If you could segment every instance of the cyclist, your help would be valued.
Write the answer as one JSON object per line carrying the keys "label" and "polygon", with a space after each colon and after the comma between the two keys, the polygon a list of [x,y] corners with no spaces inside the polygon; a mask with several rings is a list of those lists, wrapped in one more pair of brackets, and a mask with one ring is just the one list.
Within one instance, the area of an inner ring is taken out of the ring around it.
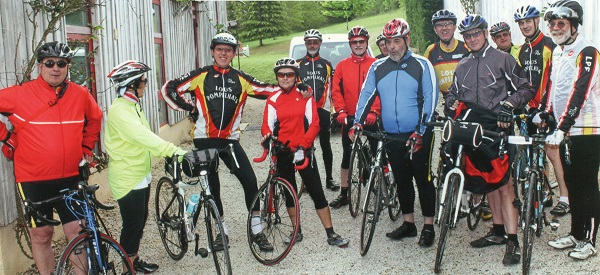
{"label": "cyclist", "polygon": [[[410,146],[411,142],[402,143],[398,141],[392,141],[385,144],[389,162],[392,168],[404,221],[402,225],[385,236],[397,241],[407,237],[414,237],[418,234],[414,219],[414,209],[415,191],[413,185],[413,177],[417,185],[422,212],[424,219],[424,224],[418,244],[423,247],[430,247],[433,243],[435,235],[433,224],[433,218],[435,210],[435,188],[429,175],[430,167],[430,155],[433,135],[431,127],[426,127],[424,123],[430,121],[436,108],[439,91],[432,64],[426,58],[412,53],[409,48],[410,42],[410,27],[403,18],[390,20],[383,28],[383,33],[386,38],[386,46],[389,51],[389,58],[377,60],[370,68],[359,98],[354,125],[350,131],[351,139],[354,139],[354,131],[361,128],[370,115],[369,109],[375,101],[376,97],[381,98],[381,115],[384,131],[389,135],[414,141],[414,146]],[[412,159],[406,158],[407,154],[411,154]]]}
{"label": "cyclist", "polygon": [[[313,200],[317,214],[325,228],[328,244],[344,247],[350,242],[334,232],[329,208],[323,190],[316,162],[313,158],[313,143],[319,131],[319,118],[317,114],[318,106],[313,98],[303,98],[297,87],[296,81],[300,71],[300,67],[294,59],[288,58],[281,58],[274,64],[274,71],[278,81],[280,91],[270,96],[265,107],[261,132],[263,136],[263,140],[270,136],[274,137],[285,144],[287,143],[290,151],[280,152],[278,156],[277,168],[281,176],[292,184],[296,189],[294,163],[303,163],[306,157],[310,164],[304,169],[299,171],[301,177],[309,194]],[[299,227],[295,242],[300,242],[304,238]],[[292,235],[283,242],[290,243]]]}
{"label": "cyclist", "polygon": [[140,100],[145,94],[148,80],[145,73],[151,70],[146,64],[134,60],[130,60],[116,66],[107,76],[117,91],[117,97],[113,102],[109,110],[105,130],[105,144],[109,159],[108,180],[114,199],[118,201],[122,222],[120,243],[132,261],[136,271],[150,273],[158,270],[158,265],[141,260],[139,256],[139,248],[148,215],[148,204],[150,196],[150,185],[152,177],[150,169],[152,160],[151,156],[163,157],[175,154],[182,156],[187,152],[170,143],[163,140],[152,131],[140,104]]}
{"label": "cyclist", "polygon": [[[264,99],[279,88],[258,81],[253,77],[235,69],[230,66],[239,42],[229,33],[220,33],[213,37],[210,46],[212,56],[214,60],[213,64],[192,71],[178,78],[165,83],[161,90],[163,96],[170,107],[176,110],[188,111],[192,114],[196,113],[198,117],[195,123],[194,138],[194,144],[197,149],[220,148],[226,148],[229,144],[233,145],[235,154],[240,167],[234,173],[244,188],[246,208],[249,208],[255,195],[258,191],[256,176],[245,152],[239,143],[241,117],[247,96]],[[252,220],[252,239],[263,251],[272,251],[273,247],[267,240],[262,231],[259,218],[258,207],[252,210],[256,216]],[[226,235],[228,231],[224,218],[223,207],[220,194],[220,183],[216,166],[209,173],[210,187],[222,219]],[[224,152],[219,156],[230,169],[231,157]],[[194,95],[195,102],[189,101],[184,97],[185,92]],[[310,92],[303,86],[303,96],[310,96]]]}
{"label": "cyclist", "polygon": [[[450,87],[448,96],[446,100],[446,111],[450,114],[455,113],[467,121],[479,122],[487,130],[498,131],[503,128],[510,132],[514,109],[524,106],[534,96],[534,90],[526,80],[523,71],[519,69],[515,59],[505,52],[492,48],[488,41],[488,24],[484,18],[479,15],[469,15],[461,21],[458,27],[472,53],[458,63],[455,73],[453,83]],[[517,237],[517,209],[513,206],[514,194],[508,165],[504,165],[502,169],[496,169],[496,173],[502,174],[498,182],[475,182],[465,181],[465,189],[477,193],[488,193],[495,190],[499,191],[498,197],[499,201],[494,201],[493,197],[488,198],[495,219],[502,218],[504,224],[494,224],[493,229],[489,234],[471,244],[475,247],[481,247],[493,244],[507,244],[503,262],[506,266],[519,263],[520,259],[519,243]],[[483,246],[476,245],[479,241],[486,242]],[[513,87],[514,91],[509,96],[509,87]],[[471,111],[464,111],[467,106]],[[470,114],[466,119],[464,114]],[[507,240],[503,237],[507,233]],[[515,152],[510,152],[510,157]]]}
{"label": "cyclist", "polygon": [[326,174],[326,187],[336,192],[340,187],[335,182],[332,175],[333,157],[330,140],[331,98],[332,64],[321,56],[319,52],[322,41],[322,35],[317,29],[310,29],[305,32],[304,39],[307,52],[305,56],[297,61],[300,67],[300,72],[299,76],[302,82],[308,84],[313,89],[315,101],[317,102],[320,125],[319,138]]}
{"label": "cyclist", "polygon": [[[536,111],[540,108],[540,100],[549,88],[550,80],[549,81],[552,56],[552,52],[556,45],[551,38],[544,35],[539,29],[540,11],[533,6],[528,5],[520,8],[514,13],[515,21],[518,23],[522,33],[525,37],[525,43],[522,45],[518,54],[518,62],[524,69],[529,80],[537,92],[535,96],[526,108],[529,108],[529,112]],[[545,146],[545,150],[548,157],[554,168],[555,176],[559,187],[560,195],[559,202],[549,213],[561,216],[569,212],[569,205],[568,192],[564,178],[564,171],[560,159],[560,154],[558,149],[554,149],[549,146]],[[536,128],[531,125],[529,135],[534,134]]]}
{"label": "cyclist", "polygon": [[[340,172],[341,180],[341,194],[328,205],[333,208],[339,208],[350,203],[348,191],[348,179],[349,167],[352,143],[347,134],[351,124],[347,122],[353,118],[355,112],[360,90],[367,75],[368,70],[371,65],[376,59],[370,56],[367,51],[368,41],[370,37],[368,30],[360,26],[354,26],[348,33],[349,44],[352,52],[351,56],[341,61],[337,66],[334,76],[332,94],[333,102],[337,115],[337,120],[342,126],[342,141],[343,155]],[[369,116],[365,124],[371,125],[376,122],[379,107],[378,103],[369,114]]]}
{"label": "cyclist", "polygon": [[380,59],[388,56],[389,54],[389,53],[385,45],[385,36],[382,34],[380,34],[377,36],[376,43],[381,53],[375,57],[377,58],[375,59]]}
{"label": "cyclist", "polygon": [[497,45],[497,49],[508,53],[516,59],[518,51],[520,46],[513,44],[510,30],[510,26],[505,22],[501,21],[491,26],[489,31],[493,42]]}
{"label": "cyclist", "polygon": [[[36,50],[39,76],[34,80],[0,90],[0,112],[7,116],[14,128],[10,132],[4,123],[0,122],[0,139],[3,143],[2,150],[5,156],[14,161],[14,172],[21,199],[36,202],[58,196],[63,189],[76,189],[79,181],[79,164],[83,157],[89,162],[93,161],[92,151],[99,136],[101,125],[102,112],[95,100],[86,88],[70,81],[68,75],[73,52],[67,44],[59,42],[48,42]],[[33,257],[40,274],[46,275],[54,272],[54,259],[52,249],[52,241],[54,227],[31,217],[25,217],[29,227]],[[47,218],[52,219],[54,208],[59,215],[65,235],[69,241],[78,235],[80,219],[69,210],[63,201],[39,211]],[[82,213],[82,209],[73,210]]]}
{"label": "cyclist", "polygon": [[[551,246],[558,249],[575,247],[568,255],[573,258],[583,260],[598,253],[595,247],[597,232],[600,220],[600,193],[598,189],[598,174],[600,163],[600,71],[599,51],[577,31],[583,20],[583,11],[581,5],[575,1],[563,0],[553,3],[543,17],[547,21],[552,39],[558,46],[554,49],[552,58],[551,87],[540,105],[556,117],[557,128],[552,135],[547,137],[546,142],[552,147],[558,148],[565,136],[570,135],[570,163],[561,158],[564,169],[564,175],[571,205],[571,226],[569,235],[547,242]],[[566,148],[562,145],[560,156],[564,156]]]}

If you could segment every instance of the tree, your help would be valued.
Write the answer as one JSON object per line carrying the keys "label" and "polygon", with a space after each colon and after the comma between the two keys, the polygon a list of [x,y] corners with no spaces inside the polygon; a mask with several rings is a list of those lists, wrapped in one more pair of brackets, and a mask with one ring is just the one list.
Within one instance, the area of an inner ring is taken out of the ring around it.
{"label": "tree", "polygon": [[443,0],[406,0],[407,20],[411,29],[411,46],[418,49],[423,52],[429,44],[433,43],[436,36],[433,31],[433,27],[431,23],[431,16],[438,10],[443,9]]}
{"label": "tree", "polygon": [[280,2],[270,1],[247,1],[243,7],[243,12],[238,13],[240,17],[239,22],[240,26],[239,33],[240,39],[259,40],[259,46],[263,46],[263,39],[266,38],[273,37],[285,34],[289,31],[284,24],[284,18],[287,16]]}
{"label": "tree", "polygon": [[460,0],[460,2],[466,14],[475,14],[476,12],[475,7],[476,9],[476,3],[480,1],[478,0]]}
{"label": "tree", "polygon": [[363,0],[350,0],[346,1],[327,1],[321,2],[321,6],[323,7],[322,14],[329,17],[339,19],[344,19],[347,24],[347,30],[348,28],[348,21],[356,17],[364,14],[371,6],[371,2]]}

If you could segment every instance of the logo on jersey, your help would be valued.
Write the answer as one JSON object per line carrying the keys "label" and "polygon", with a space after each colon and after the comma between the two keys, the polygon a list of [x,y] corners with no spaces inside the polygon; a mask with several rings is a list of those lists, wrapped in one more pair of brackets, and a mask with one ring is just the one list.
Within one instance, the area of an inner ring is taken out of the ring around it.
{"label": "logo on jersey", "polygon": [[231,84],[235,84],[237,83],[233,80],[229,78],[227,79],[227,83]]}
{"label": "logo on jersey", "polygon": [[408,65],[409,64],[403,63],[401,66],[402,69],[405,69]]}
{"label": "logo on jersey", "polygon": [[440,54],[437,59],[437,61],[443,61],[443,58]]}
{"label": "logo on jersey", "polygon": [[307,61],[304,65],[309,65],[310,62]]}
{"label": "logo on jersey", "polygon": [[535,50],[534,54],[540,56],[538,55],[542,55],[541,54],[539,50]]}
{"label": "logo on jersey", "polygon": [[451,56],[453,57],[451,58],[456,59],[462,59],[464,55],[465,54],[455,54]]}
{"label": "logo on jersey", "polygon": [[317,68],[323,69],[321,68],[323,68],[322,64],[317,64]]}
{"label": "logo on jersey", "polygon": [[574,53],[573,49],[572,51],[571,49],[568,54],[568,56],[572,56]]}

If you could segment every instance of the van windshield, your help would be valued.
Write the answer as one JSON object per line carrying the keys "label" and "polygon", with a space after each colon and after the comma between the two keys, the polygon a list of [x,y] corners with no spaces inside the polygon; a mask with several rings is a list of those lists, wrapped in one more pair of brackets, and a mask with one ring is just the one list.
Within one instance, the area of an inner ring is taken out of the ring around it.
{"label": "van windshield", "polygon": [[[348,42],[324,42],[321,46],[320,51],[320,55],[332,63],[333,69],[335,69],[338,63],[342,60],[351,56],[351,51],[350,46]],[[306,53],[306,49],[305,45],[302,44],[293,46],[292,54],[292,58],[297,59],[302,58]]]}

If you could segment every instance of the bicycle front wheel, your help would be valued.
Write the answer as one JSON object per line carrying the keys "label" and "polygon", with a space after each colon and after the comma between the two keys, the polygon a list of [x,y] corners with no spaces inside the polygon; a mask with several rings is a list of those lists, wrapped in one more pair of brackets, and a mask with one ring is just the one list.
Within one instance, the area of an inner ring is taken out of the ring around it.
{"label": "bicycle front wheel", "polygon": [[537,228],[536,222],[535,211],[535,194],[536,190],[534,190],[537,184],[537,177],[536,173],[530,173],[529,181],[529,185],[526,191],[525,204],[524,209],[525,213],[524,220],[525,225],[523,229],[523,255],[522,270],[523,274],[529,274],[532,252],[534,239],[534,235]]}
{"label": "bicycle front wheel", "polygon": [[[204,204],[206,229],[211,252],[212,252],[216,270],[218,275],[225,274],[232,275],[231,263],[228,248],[228,239],[226,236],[217,206],[213,199],[207,199]],[[217,235],[221,235],[220,241],[222,242],[217,244]],[[223,249],[217,251],[216,246],[222,247]]]}
{"label": "bicycle front wheel", "polygon": [[435,263],[434,272],[439,274],[441,271],[441,265],[444,253],[445,247],[446,242],[449,234],[449,230],[453,225],[453,210],[456,206],[456,202],[458,195],[455,190],[458,185],[460,181],[459,176],[455,174],[452,174],[448,184],[446,195],[444,202],[442,206],[442,215],[440,221],[440,234],[437,247]]}
{"label": "bicycle front wheel", "polygon": [[470,193],[469,192],[468,201],[469,209],[469,213],[467,217],[467,222],[468,228],[472,231],[476,229],[480,221],[482,213],[482,208],[481,204],[484,200],[485,199],[485,195]]}
{"label": "bicycle front wheel", "polygon": [[131,261],[119,243],[104,233],[99,233],[97,244],[93,235],[86,233],[77,236],[69,243],[61,255],[54,273],[58,275],[69,274],[126,274],[135,275],[135,271]]}
{"label": "bicycle front wheel", "polygon": [[[265,265],[275,265],[284,259],[292,249],[300,222],[300,210],[297,196],[291,184],[284,179],[280,178],[276,178],[262,185],[253,200],[247,221],[247,227],[248,243],[253,256],[260,262]],[[258,218],[259,225],[253,225],[260,227],[261,233],[264,234],[268,242],[272,245],[272,249],[261,247],[255,242],[255,238],[252,230],[253,224],[253,218]],[[252,209],[260,209],[258,217],[254,216]]]}
{"label": "bicycle front wheel", "polygon": [[369,149],[364,147],[363,146],[363,137],[357,137],[354,141],[353,148],[351,153],[349,170],[348,185],[350,197],[350,201],[349,208],[351,216],[354,218],[358,215],[361,199],[361,192],[362,186],[364,186],[369,177],[369,173],[364,171],[369,171],[367,157],[364,149]]}
{"label": "bicycle front wheel", "polygon": [[167,177],[162,177],[158,182],[156,189],[155,202],[155,215],[160,237],[165,248],[170,257],[175,260],[179,260],[183,258],[188,248],[188,243],[186,238],[186,234],[184,218],[186,214],[184,208],[184,204],[183,199],[178,192],[178,188],[174,185],[171,179]]}
{"label": "bicycle front wheel", "polygon": [[366,189],[365,203],[362,221],[360,239],[360,250],[361,256],[365,256],[369,250],[372,240],[376,225],[379,219],[380,210],[382,206],[381,199],[382,201],[382,192],[381,188],[383,177],[382,169],[379,167],[373,169],[369,181],[367,191]]}

